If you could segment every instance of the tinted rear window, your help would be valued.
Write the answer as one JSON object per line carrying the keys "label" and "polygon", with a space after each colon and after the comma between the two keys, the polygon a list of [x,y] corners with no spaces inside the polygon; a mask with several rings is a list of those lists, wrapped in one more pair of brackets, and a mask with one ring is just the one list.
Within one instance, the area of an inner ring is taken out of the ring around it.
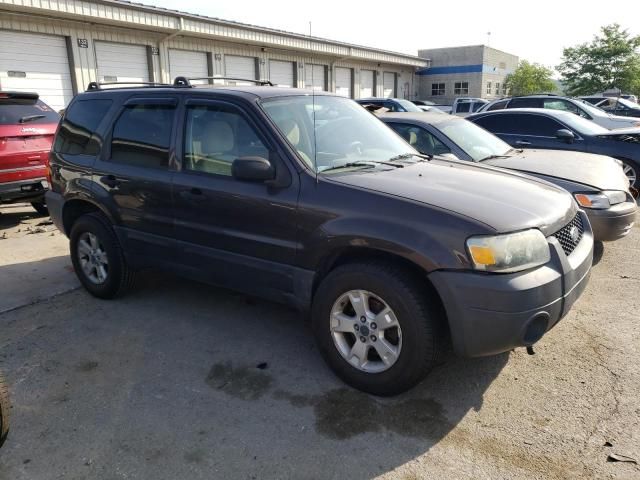
{"label": "tinted rear window", "polygon": [[39,99],[0,99],[0,125],[6,125],[27,124],[32,125],[37,124],[58,123],[60,117],[58,113]]}
{"label": "tinted rear window", "polygon": [[560,123],[553,119],[541,115],[529,114],[521,114],[511,114],[490,115],[472,120],[477,124],[481,126],[492,133],[501,134],[528,135],[554,137],[558,129],[566,128]]}
{"label": "tinted rear window", "polygon": [[55,140],[54,151],[64,154],[77,155],[95,155],[100,151],[101,140],[95,133],[97,128],[112,104],[112,100],[106,99],[101,100],[87,100],[74,102],[66,113]]}
{"label": "tinted rear window", "polygon": [[543,103],[541,98],[513,98],[509,104],[508,103],[508,108],[542,108]]}

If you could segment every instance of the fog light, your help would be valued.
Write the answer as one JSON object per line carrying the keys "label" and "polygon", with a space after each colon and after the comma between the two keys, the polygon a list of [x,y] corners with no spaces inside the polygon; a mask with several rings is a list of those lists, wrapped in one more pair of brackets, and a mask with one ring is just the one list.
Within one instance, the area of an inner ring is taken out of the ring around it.
{"label": "fog light", "polygon": [[535,315],[529,322],[526,328],[524,336],[523,341],[526,345],[531,345],[538,341],[544,334],[547,330],[549,322],[549,314],[545,312],[542,312]]}

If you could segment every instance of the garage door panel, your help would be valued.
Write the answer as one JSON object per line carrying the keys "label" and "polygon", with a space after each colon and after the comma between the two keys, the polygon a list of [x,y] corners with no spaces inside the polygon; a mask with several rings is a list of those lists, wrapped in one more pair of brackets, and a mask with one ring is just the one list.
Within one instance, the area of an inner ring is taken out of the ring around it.
{"label": "garage door panel", "polygon": [[395,74],[392,72],[383,72],[383,96],[387,98],[396,96],[395,87]]}
{"label": "garage door panel", "polygon": [[342,96],[349,97],[350,99],[352,92],[351,93],[352,86],[352,70],[349,68],[339,67],[335,67],[335,74],[336,94]]}
{"label": "garage door panel", "polygon": [[360,97],[363,98],[375,97],[374,86],[374,71],[368,70],[361,70],[360,75]]}
{"label": "garage door panel", "polygon": [[[194,77],[208,77],[208,69],[207,54],[203,52],[179,50],[175,49],[169,49],[169,58],[170,76],[173,81],[177,76]],[[191,83],[198,84],[204,84],[209,82],[206,80],[195,80]]]}
{"label": "garage door panel", "polygon": [[310,89],[317,91],[326,91],[327,89],[326,84],[325,65],[310,64],[305,65],[305,88]]}
{"label": "garage door panel", "polygon": [[[69,67],[66,41],[65,37],[59,36],[0,30],[0,88],[4,90],[13,90],[37,92],[45,103],[57,110],[65,108],[73,96],[72,78]],[[9,76],[9,72],[23,72],[24,76]]]}
{"label": "garage door panel", "polygon": [[293,87],[295,78],[294,75],[294,63],[289,61],[270,60],[269,64],[270,72],[270,81],[276,85],[282,87]]}
{"label": "garage door panel", "polygon": [[[225,76],[234,78],[257,79],[256,72],[256,58],[252,57],[229,55],[225,55]],[[251,85],[253,82],[229,81],[226,83],[237,85]]]}
{"label": "garage door panel", "polygon": [[95,49],[99,81],[105,81],[105,77],[116,77],[117,81],[144,82],[149,81],[149,73],[146,47],[142,45],[122,44],[103,42],[95,42]]}

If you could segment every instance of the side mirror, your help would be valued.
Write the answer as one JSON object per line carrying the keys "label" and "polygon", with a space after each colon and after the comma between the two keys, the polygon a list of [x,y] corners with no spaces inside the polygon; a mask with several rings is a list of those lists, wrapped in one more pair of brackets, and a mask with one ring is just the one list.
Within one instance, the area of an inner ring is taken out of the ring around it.
{"label": "side mirror", "polygon": [[556,132],[556,138],[557,138],[566,142],[567,143],[573,143],[575,139],[575,136],[573,132],[567,129],[561,129]]}
{"label": "side mirror", "polygon": [[231,170],[233,177],[239,180],[259,182],[264,182],[274,180],[276,176],[275,168],[273,166],[267,159],[261,157],[251,156],[247,156],[245,157],[240,157],[233,161]]}

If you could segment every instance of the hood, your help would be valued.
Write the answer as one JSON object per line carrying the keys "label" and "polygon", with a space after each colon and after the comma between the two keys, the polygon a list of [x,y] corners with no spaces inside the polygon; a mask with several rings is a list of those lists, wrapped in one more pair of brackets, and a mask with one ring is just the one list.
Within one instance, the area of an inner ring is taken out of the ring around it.
{"label": "hood", "polygon": [[577,206],[569,193],[544,181],[504,170],[464,161],[450,161],[441,158],[390,170],[364,171],[329,177],[334,181],[344,184],[379,192],[445,209],[484,223],[498,232],[508,232],[531,228],[540,228],[546,236],[556,232],[570,221],[576,214]]}
{"label": "hood", "polygon": [[497,158],[483,162],[494,166],[516,170],[525,173],[538,174],[567,180],[589,186],[599,190],[620,190],[627,191],[629,183],[622,169],[619,161],[607,156],[573,151],[545,150],[525,149],[520,153],[516,153],[507,158]]}

